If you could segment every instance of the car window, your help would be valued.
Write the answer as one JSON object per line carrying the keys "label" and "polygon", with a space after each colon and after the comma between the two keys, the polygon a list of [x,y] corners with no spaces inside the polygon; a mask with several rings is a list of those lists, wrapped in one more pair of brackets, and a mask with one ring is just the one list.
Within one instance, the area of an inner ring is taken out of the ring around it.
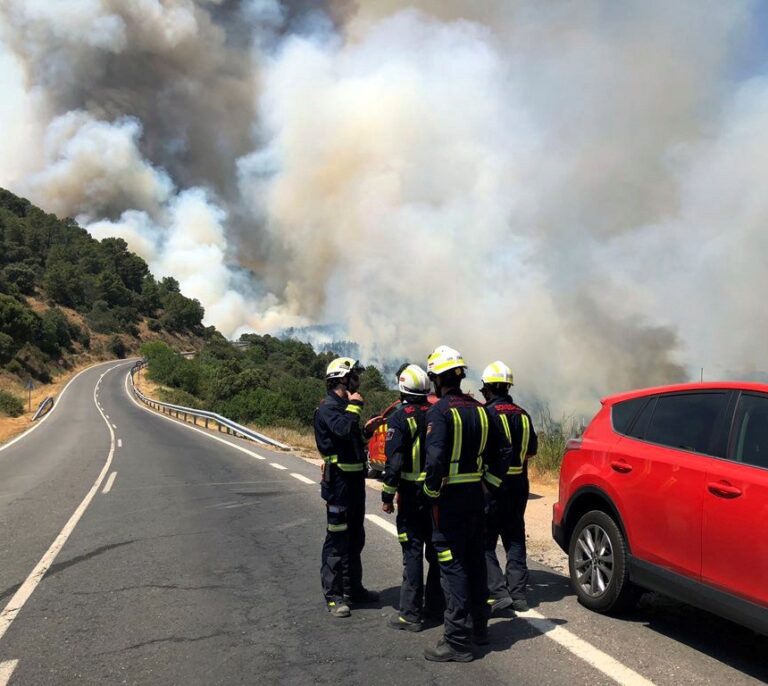
{"label": "car window", "polygon": [[734,425],[734,443],[730,452],[731,458],[736,461],[759,467],[768,468],[768,397],[744,394],[740,398],[736,410]]}
{"label": "car window", "polygon": [[622,434],[627,434],[630,427],[635,417],[648,400],[647,396],[639,398],[635,398],[619,402],[613,405],[611,411],[612,424],[615,431]]}
{"label": "car window", "polygon": [[650,419],[654,411],[656,403],[656,398],[653,396],[640,413],[632,425],[627,435],[637,438],[643,439],[645,435]]}
{"label": "car window", "polygon": [[727,393],[714,392],[716,393],[697,393],[662,395],[658,397],[654,411],[644,435],[645,440],[675,448],[710,454],[713,434],[718,417],[725,404]]}

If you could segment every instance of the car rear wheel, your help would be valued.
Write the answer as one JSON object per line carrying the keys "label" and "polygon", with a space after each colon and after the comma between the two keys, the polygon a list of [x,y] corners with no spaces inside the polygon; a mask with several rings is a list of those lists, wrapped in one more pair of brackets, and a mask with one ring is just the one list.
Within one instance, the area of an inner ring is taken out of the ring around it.
{"label": "car rear wheel", "polygon": [[569,548],[569,568],[572,585],[581,604],[594,611],[604,613],[623,611],[633,605],[637,597],[637,591],[629,580],[628,551],[624,536],[612,517],[601,510],[593,510],[582,516],[577,523],[571,536]]}

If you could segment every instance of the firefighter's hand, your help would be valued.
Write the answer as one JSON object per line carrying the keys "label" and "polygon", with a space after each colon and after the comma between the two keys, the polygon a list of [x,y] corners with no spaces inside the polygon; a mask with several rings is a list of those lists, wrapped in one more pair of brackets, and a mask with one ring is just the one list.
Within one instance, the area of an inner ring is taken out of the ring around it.
{"label": "firefighter's hand", "polygon": [[390,514],[394,513],[395,509],[394,505],[393,503],[389,503],[383,502],[382,505],[382,511],[385,513]]}
{"label": "firefighter's hand", "polygon": [[348,393],[348,399],[349,401],[353,401],[364,402],[363,399],[362,395],[358,392],[353,392],[355,393]]}
{"label": "firefighter's hand", "polygon": [[324,461],[320,466],[321,476],[321,480],[324,480],[325,472],[326,468],[326,464]]}

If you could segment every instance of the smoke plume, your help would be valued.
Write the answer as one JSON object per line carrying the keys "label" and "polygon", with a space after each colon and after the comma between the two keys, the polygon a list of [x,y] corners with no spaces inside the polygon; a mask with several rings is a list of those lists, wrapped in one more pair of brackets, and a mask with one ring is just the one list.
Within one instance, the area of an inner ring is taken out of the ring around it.
{"label": "smoke plume", "polygon": [[0,122],[3,132],[0,182],[52,212],[76,217],[96,237],[121,236],[161,275],[172,275],[206,307],[207,319],[227,334],[337,323],[369,359],[410,358],[420,362],[441,342],[462,349],[476,376],[489,361],[501,358],[513,367],[522,393],[548,399],[556,410],[590,411],[597,396],[625,388],[682,380],[703,365],[708,378],[728,371],[765,372],[768,323],[754,301],[768,286],[762,261],[768,205],[761,183],[768,136],[768,87],[761,50],[750,29],[763,18],[757,2],[580,0],[576,2],[435,0],[305,1],[253,0],[4,0],[0,4]]}

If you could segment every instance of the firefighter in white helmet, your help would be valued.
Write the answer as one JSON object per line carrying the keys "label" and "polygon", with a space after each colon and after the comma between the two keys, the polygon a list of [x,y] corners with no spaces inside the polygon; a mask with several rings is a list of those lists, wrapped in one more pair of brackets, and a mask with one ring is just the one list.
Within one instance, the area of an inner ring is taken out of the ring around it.
{"label": "firefighter in white helmet", "polygon": [[328,609],[334,617],[349,617],[351,603],[374,602],[379,595],[365,589],[362,582],[361,552],[364,546],[365,482],[366,459],[360,427],[363,399],[359,392],[361,366],[352,358],[341,357],[331,361],[326,370],[327,394],[314,414],[314,428],[317,447],[324,461],[322,472],[321,496],[326,501],[327,517],[327,530],[322,552],[321,581]]}
{"label": "firefighter in white helmet", "polygon": [[461,391],[461,381],[465,376],[466,365],[460,352],[446,346],[440,346],[428,357],[427,370],[439,399],[427,412],[424,492],[433,502],[433,542],[435,546],[446,604],[444,616],[444,636],[435,647],[428,647],[424,653],[427,660],[467,662],[473,660],[472,643],[483,644],[488,642],[488,589],[483,537],[485,496],[481,481],[485,480],[490,488],[497,488],[511,456],[511,449],[499,428],[489,417],[481,404]]}
{"label": "firefighter in white helmet", "polygon": [[[528,611],[526,591],[529,576],[526,559],[525,527],[524,518],[529,492],[527,460],[537,453],[537,437],[529,414],[514,402],[509,392],[513,382],[513,371],[501,361],[496,361],[487,366],[482,375],[483,384],[481,391],[486,401],[485,406],[489,416],[497,420],[515,452],[515,458],[508,466],[500,488],[493,494],[489,503],[486,524],[486,559],[491,610],[494,614],[511,606],[516,611]],[[496,553],[496,546],[500,535],[506,554],[506,570],[502,572]]]}
{"label": "firefighter in white helmet", "polygon": [[[402,367],[398,376],[398,385],[402,405],[387,418],[387,429],[385,445],[386,463],[383,477],[382,498],[382,511],[391,514],[394,510],[395,495],[398,503],[396,525],[403,556],[403,578],[401,586],[399,612],[390,616],[389,625],[397,630],[421,631],[423,617],[441,617],[444,605],[435,550],[432,542],[431,505],[423,492],[426,425],[426,414],[430,407],[428,396],[432,385],[427,374],[419,365],[409,364]],[[424,561],[425,554],[429,565],[425,587],[424,578]]]}

